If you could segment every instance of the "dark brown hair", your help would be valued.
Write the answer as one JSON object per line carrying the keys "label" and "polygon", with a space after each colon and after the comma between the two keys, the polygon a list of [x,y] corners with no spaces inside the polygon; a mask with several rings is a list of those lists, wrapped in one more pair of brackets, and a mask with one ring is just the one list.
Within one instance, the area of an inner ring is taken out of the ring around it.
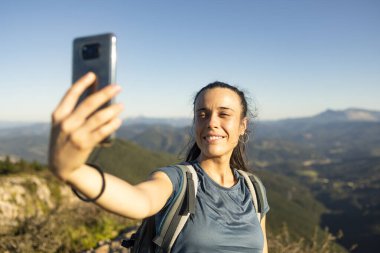
{"label": "dark brown hair", "polygon": [[[207,85],[198,91],[195,96],[193,103],[193,110],[195,109],[195,105],[198,98],[201,93],[208,90],[215,88],[224,88],[229,89],[233,91],[240,97],[242,109],[241,120],[245,117],[249,118],[252,114],[249,109],[246,97],[243,91],[239,90],[237,87],[221,82],[217,81]],[[230,167],[233,168],[240,169],[246,171],[248,170],[247,165],[245,149],[245,143],[239,140],[238,145],[234,149],[231,156],[230,161]],[[186,161],[189,162],[193,161],[198,158],[201,152],[200,148],[198,146],[193,137],[192,137],[186,157]],[[248,126],[245,134],[249,135]],[[193,117],[193,126],[196,120]]]}

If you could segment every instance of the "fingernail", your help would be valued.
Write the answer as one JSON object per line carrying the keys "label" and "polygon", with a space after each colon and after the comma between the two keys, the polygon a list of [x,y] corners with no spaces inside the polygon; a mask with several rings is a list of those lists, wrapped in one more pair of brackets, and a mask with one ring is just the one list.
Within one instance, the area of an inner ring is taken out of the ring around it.
{"label": "fingernail", "polygon": [[120,91],[122,89],[120,85],[111,85],[113,86],[113,90],[118,91]]}
{"label": "fingernail", "polygon": [[86,74],[86,78],[90,79],[91,77],[91,79],[97,76],[95,74],[94,72],[89,72]]}

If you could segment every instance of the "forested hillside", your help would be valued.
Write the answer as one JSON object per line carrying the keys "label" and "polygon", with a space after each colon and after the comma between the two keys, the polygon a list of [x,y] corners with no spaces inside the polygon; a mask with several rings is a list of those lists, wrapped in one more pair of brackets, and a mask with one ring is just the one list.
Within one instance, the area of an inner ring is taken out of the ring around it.
{"label": "forested hillside", "polygon": [[[375,252],[380,246],[380,217],[379,213],[380,207],[378,195],[380,186],[379,180],[380,156],[380,130],[379,113],[354,109],[343,111],[327,111],[314,117],[267,122],[255,122],[251,127],[252,134],[247,147],[249,163],[252,169],[262,177],[267,189],[271,207],[268,223],[272,235],[280,232],[284,221],[292,238],[303,237],[310,243],[314,228],[318,227],[321,231],[327,226],[333,234],[344,234],[336,240],[347,249],[352,249],[353,252]],[[191,127],[166,125],[162,123],[151,125],[134,120],[134,124],[125,124],[117,133],[119,139],[112,148],[101,150],[95,160],[111,173],[134,182],[142,181],[154,168],[178,162],[185,156],[185,151],[191,135]],[[22,166],[14,166],[15,162],[40,169],[46,160],[48,133],[49,126],[45,124],[33,124],[35,125],[6,128],[0,128],[0,157],[3,174],[23,171]]]}
{"label": "forested hillside", "polygon": [[[36,251],[41,252],[77,252],[87,248],[98,247],[102,244],[111,244],[115,247],[119,244],[111,243],[108,239],[124,237],[128,235],[128,227],[134,226],[134,222],[105,212],[91,205],[80,202],[71,194],[70,189],[52,176],[45,166],[36,162],[30,163],[22,160],[14,163],[6,159],[0,162],[1,181],[0,192],[8,193],[0,199],[1,221],[8,221],[6,230],[1,231],[0,247],[1,251],[24,252]],[[315,200],[309,190],[295,181],[282,175],[275,175],[268,171],[258,172],[267,186],[271,209],[268,215],[268,235],[272,243],[272,252],[282,252],[287,246],[299,251],[292,252],[316,252],[323,245],[331,252],[344,252],[335,245],[332,237],[317,227],[324,208],[319,202]],[[144,149],[132,143],[119,140],[110,148],[101,150],[93,161],[102,165],[107,171],[133,182],[142,181],[154,168],[178,162],[176,157],[168,154],[152,152]],[[15,211],[10,212],[3,211],[11,209]]]}

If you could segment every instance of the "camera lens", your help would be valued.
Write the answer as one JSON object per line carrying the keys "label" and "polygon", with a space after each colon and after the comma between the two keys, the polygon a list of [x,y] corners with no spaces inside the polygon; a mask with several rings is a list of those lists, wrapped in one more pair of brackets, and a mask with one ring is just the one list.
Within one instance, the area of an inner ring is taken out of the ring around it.
{"label": "camera lens", "polygon": [[100,44],[96,43],[97,44],[92,44],[84,45],[82,48],[82,56],[84,60],[88,60],[98,58],[99,56],[99,52]]}

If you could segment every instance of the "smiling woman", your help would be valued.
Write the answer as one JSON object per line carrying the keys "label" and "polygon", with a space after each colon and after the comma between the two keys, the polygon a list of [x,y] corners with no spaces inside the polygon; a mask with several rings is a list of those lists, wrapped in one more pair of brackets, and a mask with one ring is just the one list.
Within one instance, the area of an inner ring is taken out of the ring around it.
{"label": "smiling woman", "polygon": [[[198,180],[195,208],[169,251],[173,253],[200,252],[254,252],[258,253],[267,252],[265,221],[269,209],[264,190],[258,205],[242,174],[237,170],[247,170],[244,151],[248,125],[249,112],[245,94],[233,86],[218,81],[204,87],[197,94],[194,100],[194,142],[187,155],[186,163],[193,168]],[[49,167],[58,177],[69,184],[83,195],[81,199],[87,199],[110,211],[129,218],[139,219],[154,216],[156,228],[152,231],[159,231],[160,224],[182,189],[182,172],[178,167],[172,166],[156,169],[149,179],[137,185],[133,185],[112,175],[102,172],[101,168],[86,163],[90,153],[99,142],[120,127],[119,115],[123,107],[119,105],[113,105],[97,111],[104,102],[115,96],[120,90],[120,86],[110,86],[100,90],[86,98],[79,107],[75,107],[81,93],[97,79],[93,73],[89,73],[74,84],[69,90],[53,113],[49,155]],[[259,206],[262,212],[260,218],[255,213]]]}
{"label": "smiling woman", "polygon": [[[195,160],[201,153],[202,139],[207,141],[211,144],[215,143],[219,139],[224,139],[225,143],[233,145],[228,148],[233,152],[229,154],[228,160],[232,167],[238,168],[246,171],[248,170],[244,159],[245,151],[245,143],[248,136],[247,127],[249,119],[252,114],[249,110],[247,100],[244,93],[235,87],[222,82],[214,82],[202,88],[196,95],[194,101],[194,124],[196,133],[196,137],[192,147],[188,152],[187,161]],[[199,137],[201,129],[203,127],[203,136]],[[213,124],[221,124],[219,127]]]}
{"label": "smiling woman", "polygon": [[236,93],[226,88],[216,88],[202,92],[198,98],[196,103],[195,132],[197,145],[202,150],[200,159],[205,159],[215,157],[219,157],[219,159],[225,159],[229,162],[233,150],[237,145],[239,140],[239,136],[244,134],[247,123],[247,119],[241,115],[241,106],[239,101],[240,99]]}

